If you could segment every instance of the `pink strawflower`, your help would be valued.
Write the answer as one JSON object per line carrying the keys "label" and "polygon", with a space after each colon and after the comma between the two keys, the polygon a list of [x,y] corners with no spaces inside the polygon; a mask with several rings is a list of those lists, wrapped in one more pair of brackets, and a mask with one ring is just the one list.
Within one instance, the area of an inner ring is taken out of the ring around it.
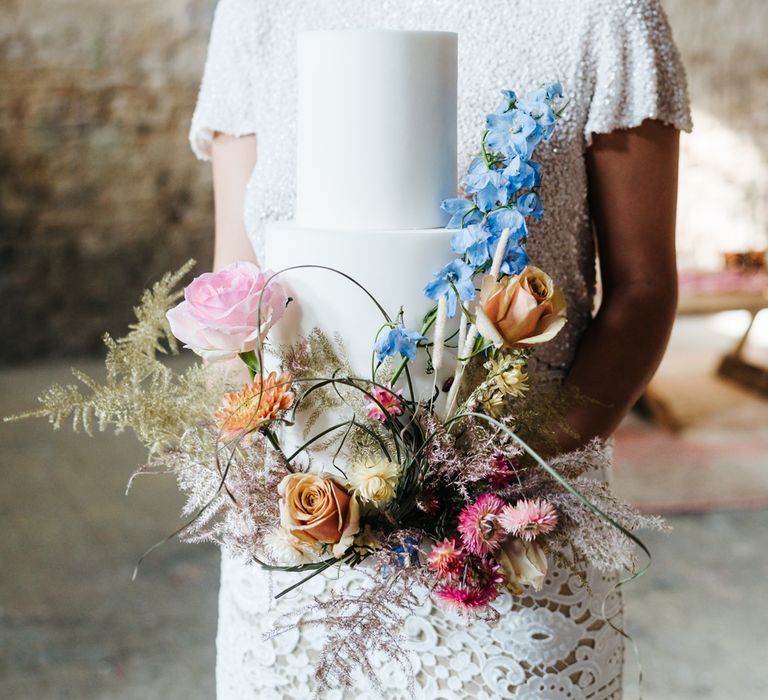
{"label": "pink strawflower", "polygon": [[498,549],[507,532],[499,522],[499,516],[506,503],[495,494],[487,493],[478,497],[474,504],[466,506],[459,515],[458,530],[461,536],[462,543],[469,552],[477,556],[484,556]]}
{"label": "pink strawflower", "polygon": [[507,505],[499,517],[500,525],[510,533],[526,541],[530,541],[539,535],[547,534],[556,527],[558,520],[558,514],[553,505],[544,499],[522,499],[514,505]]}
{"label": "pink strawflower", "polygon": [[397,416],[403,414],[402,389],[396,393],[387,388],[376,386],[372,386],[368,392],[374,397],[375,401],[370,397],[365,394],[364,399],[368,407],[367,415],[369,419],[384,422],[393,416]]}
{"label": "pink strawflower", "polygon": [[466,613],[486,607],[496,596],[490,599],[487,590],[448,585],[440,587],[436,592],[437,597],[441,601],[449,608],[457,612]]}
{"label": "pink strawflower", "polygon": [[499,596],[503,580],[500,569],[496,561],[486,559],[478,562],[468,570],[466,580],[462,579],[458,584],[441,586],[436,592],[437,597],[450,609],[465,614],[483,609]]}
{"label": "pink strawflower", "polygon": [[518,477],[517,464],[515,461],[508,458],[501,452],[496,452],[491,459],[492,471],[488,479],[492,488],[497,489],[504,489],[509,487]]}
{"label": "pink strawflower", "polygon": [[452,578],[460,572],[463,566],[465,560],[464,553],[460,545],[458,545],[455,539],[447,538],[443,540],[435,542],[432,550],[427,558],[427,563],[429,568],[437,573],[441,578]]}

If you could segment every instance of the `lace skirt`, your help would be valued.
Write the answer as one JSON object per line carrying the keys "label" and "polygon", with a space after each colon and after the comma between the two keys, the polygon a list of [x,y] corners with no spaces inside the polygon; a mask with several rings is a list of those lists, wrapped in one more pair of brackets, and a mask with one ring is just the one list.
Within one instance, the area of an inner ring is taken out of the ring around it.
{"label": "lace skirt", "polygon": [[[586,587],[580,577],[552,563],[542,591],[515,598],[506,593],[493,604],[501,614],[499,622],[468,621],[441,609],[425,594],[420,608],[406,619],[403,631],[416,675],[415,696],[421,700],[497,699],[534,700],[616,700],[622,697],[623,638],[604,619],[603,612],[621,626],[621,594],[614,587],[617,579],[589,569]],[[310,606],[315,596],[324,596],[336,586],[349,590],[370,580],[354,571],[317,576],[283,598],[274,601],[274,594],[297,580],[289,574],[269,572],[224,555],[222,565],[217,652],[217,700],[300,700],[314,698],[313,669],[323,642],[323,631],[309,624],[266,639],[265,634],[286,621],[284,614]],[[399,666],[385,664],[378,675],[386,690],[383,696],[362,676],[354,691],[331,691],[323,695],[324,700],[404,700],[410,697],[408,682]]]}

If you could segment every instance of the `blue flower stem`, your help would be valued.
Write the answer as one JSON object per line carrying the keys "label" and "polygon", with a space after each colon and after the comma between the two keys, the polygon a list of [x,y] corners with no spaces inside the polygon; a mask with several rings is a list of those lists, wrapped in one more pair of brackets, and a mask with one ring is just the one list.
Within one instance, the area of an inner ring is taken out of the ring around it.
{"label": "blue flower stem", "polygon": [[486,128],[483,133],[481,143],[482,153],[485,161],[489,168],[493,165],[493,160],[491,156],[488,152],[486,146],[486,139],[489,132]]}
{"label": "blue flower stem", "polygon": [[[435,323],[437,310],[436,304],[426,315],[422,326],[420,330],[420,335],[425,335]],[[408,358],[402,358],[393,375],[390,381],[390,386],[394,387],[395,383],[403,372],[408,362]]]}
{"label": "blue flower stem", "polygon": [[[377,353],[375,349],[372,353],[372,362],[371,366],[372,372],[371,377],[372,381],[375,381],[376,370],[380,364],[376,365]],[[387,322],[380,327],[377,332],[375,338],[374,345],[378,340],[379,336],[384,328],[393,328],[394,324],[390,322]]]}
{"label": "blue flower stem", "polygon": [[461,228],[465,228],[466,220],[469,215],[476,211],[478,211],[479,208],[475,205],[462,216],[461,224]]}

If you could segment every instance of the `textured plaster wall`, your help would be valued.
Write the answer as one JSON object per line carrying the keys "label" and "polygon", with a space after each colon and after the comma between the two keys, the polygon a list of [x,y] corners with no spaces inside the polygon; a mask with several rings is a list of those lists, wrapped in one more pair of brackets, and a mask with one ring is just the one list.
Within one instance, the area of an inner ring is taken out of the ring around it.
{"label": "textured plaster wall", "polygon": [[98,350],[103,330],[121,332],[131,317],[131,308],[145,285],[167,269],[194,255],[202,265],[210,265],[212,220],[209,169],[199,165],[188,149],[186,134],[200,76],[213,2],[208,0],[3,0],[0,4],[0,326],[0,361]]}

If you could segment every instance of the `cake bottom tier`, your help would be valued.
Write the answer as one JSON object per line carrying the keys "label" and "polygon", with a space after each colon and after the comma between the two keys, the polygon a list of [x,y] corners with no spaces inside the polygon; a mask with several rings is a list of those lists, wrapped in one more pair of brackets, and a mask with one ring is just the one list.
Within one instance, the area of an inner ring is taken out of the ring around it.
{"label": "cake bottom tier", "polygon": [[[280,344],[291,344],[317,327],[330,338],[340,336],[354,376],[370,379],[372,372],[372,355],[377,335],[387,320],[364,290],[342,275],[350,276],[375,298],[391,319],[395,320],[402,309],[405,327],[419,331],[424,316],[435,303],[423,294],[424,286],[440,268],[455,258],[450,249],[451,230],[445,229],[381,230],[329,230],[308,228],[291,223],[274,223],[267,226],[265,241],[265,265],[275,272],[280,272],[279,279],[293,299],[284,317],[272,332],[273,340]],[[435,386],[439,387],[453,371],[453,362],[447,361],[437,377],[427,373],[425,353],[419,353],[419,359],[409,366],[417,399],[428,399]],[[446,360],[456,355],[447,353]]]}

